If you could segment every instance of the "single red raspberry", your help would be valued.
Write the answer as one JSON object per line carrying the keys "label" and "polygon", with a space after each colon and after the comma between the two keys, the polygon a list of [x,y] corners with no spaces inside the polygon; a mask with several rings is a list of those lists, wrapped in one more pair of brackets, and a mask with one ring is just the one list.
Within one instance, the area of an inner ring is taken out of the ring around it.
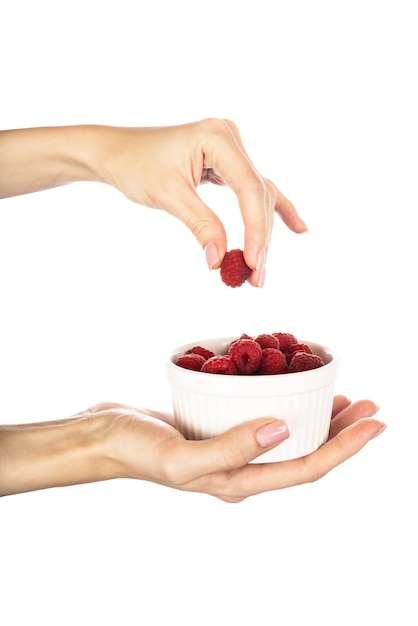
{"label": "single red raspberry", "polygon": [[296,337],[293,334],[289,333],[280,332],[278,333],[272,333],[274,337],[278,339],[279,343],[279,346],[282,351],[286,352],[288,348],[291,344],[296,344],[298,341]]}
{"label": "single red raspberry", "polygon": [[228,355],[220,355],[211,357],[205,361],[200,371],[204,373],[219,374],[232,375],[237,374],[237,369],[234,362],[232,360]]}
{"label": "single red raspberry", "polygon": [[204,357],[205,360],[215,355],[214,352],[208,349],[201,346],[195,346],[188,350],[187,350],[186,354],[191,354],[191,353],[195,354],[199,354]]}
{"label": "single red raspberry", "polygon": [[186,354],[179,357],[176,361],[176,365],[183,368],[192,370],[196,371],[200,371],[202,367],[206,360],[203,356],[198,354],[190,353],[191,354]]}
{"label": "single red raspberry", "polygon": [[310,354],[312,354],[312,350],[311,349],[307,344],[301,343],[296,343],[291,345],[290,345],[285,352],[287,359],[288,363],[289,363],[293,355],[297,352],[302,352]]}
{"label": "single red raspberry", "polygon": [[239,249],[234,249],[226,252],[220,268],[220,273],[222,281],[228,286],[232,287],[236,287],[240,286],[248,279],[252,272],[252,270],[246,263],[244,259],[243,251]]}
{"label": "single red raspberry", "polygon": [[321,357],[317,355],[300,351],[301,352],[295,352],[292,357],[288,366],[288,372],[291,373],[299,372],[318,368],[324,365],[324,363]]}
{"label": "single red raspberry", "polygon": [[264,333],[259,335],[254,339],[261,345],[262,349],[269,348],[273,348],[280,349],[279,340],[271,334],[268,334]]}
{"label": "single red raspberry", "polygon": [[287,372],[287,362],[286,357],[283,352],[276,348],[271,348],[269,347],[262,350],[261,360],[257,373],[266,375],[273,374],[282,374]]}
{"label": "single red raspberry", "polygon": [[234,362],[239,373],[244,374],[251,374],[255,373],[259,366],[261,358],[262,349],[259,343],[252,339],[240,339],[235,341],[230,345],[228,353],[230,357]]}

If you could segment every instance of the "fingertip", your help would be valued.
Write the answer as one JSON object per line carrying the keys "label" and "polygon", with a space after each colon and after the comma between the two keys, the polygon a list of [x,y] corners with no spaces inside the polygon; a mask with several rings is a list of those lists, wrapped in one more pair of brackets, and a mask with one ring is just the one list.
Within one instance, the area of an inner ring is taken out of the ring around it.
{"label": "fingertip", "polygon": [[252,243],[251,246],[249,243],[245,242],[243,251],[246,264],[252,269],[255,274],[256,271],[259,275],[263,271],[265,267],[267,254],[266,250],[266,246],[262,244],[258,246]]}
{"label": "fingertip", "polygon": [[258,288],[262,288],[265,285],[266,271],[264,267],[261,272],[255,271],[252,273],[247,282],[250,284],[254,287]]}
{"label": "fingertip", "polygon": [[349,447],[350,444],[356,446],[360,449],[367,443],[381,434],[386,428],[386,424],[383,422],[372,417],[363,417],[341,431],[336,435],[336,439],[340,438],[341,440],[345,439]]}
{"label": "fingertip", "polygon": [[259,275],[257,285],[258,288],[262,288],[263,287],[265,282],[266,272],[265,267],[263,267],[263,268]]}
{"label": "fingertip", "polygon": [[258,252],[256,265],[255,270],[261,273],[264,269],[266,261],[266,251],[264,247],[263,246],[259,252]]}
{"label": "fingertip", "polygon": [[298,218],[298,223],[296,226],[295,232],[298,234],[304,234],[309,232],[309,229],[305,222],[300,218]]}
{"label": "fingertip", "polygon": [[220,264],[220,257],[219,253],[218,248],[215,243],[209,241],[204,247],[204,251],[207,263],[209,270],[212,270],[218,268]]}
{"label": "fingertip", "polygon": [[387,426],[384,422],[378,422],[378,426],[376,426],[376,429],[374,433],[371,437],[370,439],[374,439],[375,438],[381,434],[386,430]]}
{"label": "fingertip", "polygon": [[278,190],[277,191],[277,199],[275,208],[275,212],[279,215],[288,228],[294,232],[300,234],[308,232],[308,227],[304,221],[300,216],[296,208],[293,203]]}
{"label": "fingertip", "polygon": [[345,396],[341,394],[334,396],[333,402],[331,420],[338,416],[339,413],[346,408],[352,404],[351,399],[350,399]]}
{"label": "fingertip", "polygon": [[309,232],[309,229],[306,223],[297,215],[286,215],[280,214],[283,221],[290,230],[296,234],[305,234]]}

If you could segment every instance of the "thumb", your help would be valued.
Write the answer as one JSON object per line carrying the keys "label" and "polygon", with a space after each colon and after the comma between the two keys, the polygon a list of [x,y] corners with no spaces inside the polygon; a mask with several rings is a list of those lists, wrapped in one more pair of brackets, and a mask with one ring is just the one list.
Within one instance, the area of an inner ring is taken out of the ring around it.
{"label": "thumb", "polygon": [[222,455],[224,466],[222,469],[229,469],[241,467],[268,450],[273,448],[291,436],[285,421],[280,419],[263,419],[261,420],[253,420],[237,426],[230,429],[218,437],[220,446],[222,447]]}
{"label": "thumb", "polygon": [[188,460],[188,471],[194,478],[211,473],[242,467],[268,450],[273,448],[289,437],[290,433],[284,420],[268,418],[258,418],[233,427],[217,436],[210,439],[186,442],[189,447],[187,454],[182,457]]}
{"label": "thumb", "polygon": [[203,201],[194,189],[189,188],[185,190],[182,189],[182,193],[177,195],[175,205],[167,207],[167,211],[182,221],[192,233],[205,251],[209,269],[215,269],[219,268],[227,249],[227,235],[223,224],[217,215]]}

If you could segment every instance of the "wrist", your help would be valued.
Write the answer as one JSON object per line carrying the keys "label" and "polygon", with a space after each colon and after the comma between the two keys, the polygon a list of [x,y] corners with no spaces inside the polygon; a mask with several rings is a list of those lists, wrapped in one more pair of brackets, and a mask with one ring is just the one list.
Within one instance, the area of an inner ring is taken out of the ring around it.
{"label": "wrist", "polygon": [[5,495],[47,488],[107,480],[117,476],[116,465],[110,454],[109,435],[109,421],[104,417],[83,415],[78,417],[50,422],[12,426],[1,426],[0,434],[0,494]]}
{"label": "wrist", "polygon": [[44,129],[49,141],[46,149],[51,171],[55,170],[58,177],[58,184],[89,181],[96,182],[105,182],[101,173],[106,143],[107,127],[94,125],[76,125]]}

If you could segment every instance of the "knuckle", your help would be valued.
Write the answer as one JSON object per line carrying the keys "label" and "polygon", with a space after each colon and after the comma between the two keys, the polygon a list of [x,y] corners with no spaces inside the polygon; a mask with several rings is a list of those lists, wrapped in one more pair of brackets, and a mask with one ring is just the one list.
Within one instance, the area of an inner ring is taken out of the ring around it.
{"label": "knuckle", "polygon": [[202,130],[210,135],[222,135],[229,131],[227,125],[223,119],[214,117],[210,117],[201,121],[200,123]]}
{"label": "knuckle", "polygon": [[117,408],[120,406],[116,403],[110,402],[100,402],[88,407],[86,411],[90,413],[96,413],[104,411],[109,411],[113,409]]}
{"label": "knuckle", "polygon": [[211,229],[212,225],[211,221],[203,216],[197,217],[193,215],[186,219],[185,224],[193,234],[196,238],[200,239],[204,232]]}
{"label": "knuckle", "polygon": [[233,121],[230,119],[228,118],[223,121],[229,126],[235,136],[238,136],[239,134],[239,130],[237,124]]}
{"label": "knuckle", "polygon": [[239,131],[237,125],[230,120],[213,117],[209,117],[198,123],[201,136],[206,139],[210,143],[215,143],[217,140],[223,144],[227,141],[231,141],[232,137],[235,143],[239,137]]}
{"label": "knuckle", "polygon": [[251,460],[242,448],[238,443],[231,443],[224,449],[223,456],[224,464],[226,469],[233,469],[241,467],[247,464]]}
{"label": "knuckle", "polygon": [[169,485],[175,488],[181,488],[191,479],[182,466],[181,461],[176,456],[168,455],[168,457],[163,460],[159,466],[159,474],[161,482],[166,485]]}

